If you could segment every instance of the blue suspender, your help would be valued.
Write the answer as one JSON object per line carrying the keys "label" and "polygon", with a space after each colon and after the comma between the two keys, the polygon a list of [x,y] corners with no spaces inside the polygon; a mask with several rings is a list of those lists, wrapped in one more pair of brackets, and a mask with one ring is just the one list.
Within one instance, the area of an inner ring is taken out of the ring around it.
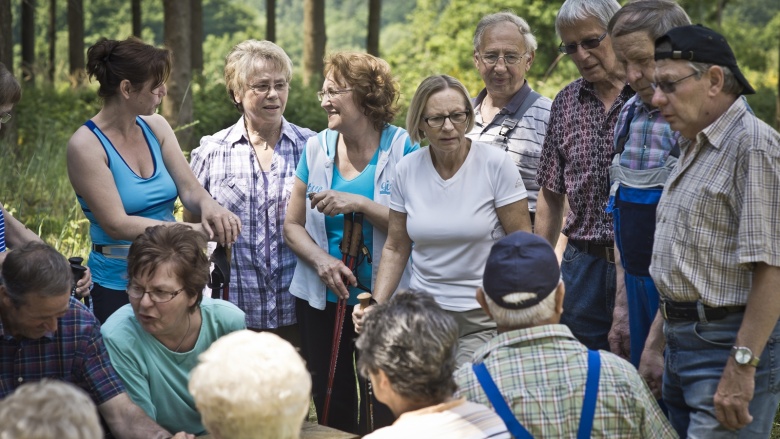
{"label": "blue suspender", "polygon": [[[532,435],[527,431],[517,419],[504,399],[484,364],[485,363],[472,364],[472,369],[496,412],[503,420],[511,434],[517,439],[533,439]],[[577,439],[589,439],[591,434],[600,378],[600,356],[597,350],[589,350],[588,357],[588,371],[585,392]]]}

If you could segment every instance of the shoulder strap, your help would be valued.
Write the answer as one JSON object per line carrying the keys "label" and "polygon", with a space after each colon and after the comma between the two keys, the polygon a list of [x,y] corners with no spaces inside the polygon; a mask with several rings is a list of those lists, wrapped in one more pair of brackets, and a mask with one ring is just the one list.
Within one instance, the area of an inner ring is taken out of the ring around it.
{"label": "shoulder strap", "polygon": [[472,368],[488,398],[497,414],[501,417],[511,434],[517,439],[533,439],[533,437],[520,423],[514,415],[506,402],[503,398],[500,392],[483,362],[476,364],[472,364]]}
{"label": "shoulder strap", "polygon": [[625,145],[628,139],[630,131],[630,126],[634,116],[635,109],[635,105],[632,103],[628,108],[628,112],[626,117],[625,122],[618,136],[615,147],[615,154],[618,155],[624,151]]}
{"label": "shoulder strap", "polygon": [[600,376],[600,353],[596,350],[589,350],[588,355],[588,370],[585,393],[578,433],[578,439],[587,439],[591,437],[595,408],[597,399]]}
{"label": "shoulder strap", "polygon": [[496,145],[502,146],[506,149],[507,142],[509,133],[515,128],[525,113],[541,96],[540,94],[533,90],[531,90],[519,108],[514,114],[519,118],[517,119],[507,117],[504,120],[498,134],[493,138],[493,144]]}

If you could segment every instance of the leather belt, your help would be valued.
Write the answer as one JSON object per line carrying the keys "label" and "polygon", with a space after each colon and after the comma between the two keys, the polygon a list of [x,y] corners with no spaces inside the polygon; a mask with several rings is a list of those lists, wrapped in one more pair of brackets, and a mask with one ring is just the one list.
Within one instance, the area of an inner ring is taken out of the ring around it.
{"label": "leather belt", "polygon": [[92,249],[96,252],[101,254],[108,258],[119,259],[127,259],[129,252],[130,245],[103,245],[93,244]]}
{"label": "leather belt", "polygon": [[702,321],[700,314],[700,307],[704,317],[708,321],[712,321],[724,319],[730,314],[744,312],[746,307],[744,306],[734,306],[712,307],[695,302],[676,302],[665,300],[661,300],[659,304],[659,309],[664,319],[668,321]]}
{"label": "leather belt", "polygon": [[615,264],[614,248],[613,244],[598,244],[591,241],[569,239],[568,243],[575,247],[579,251],[590,254],[590,255],[602,258],[611,263]]}

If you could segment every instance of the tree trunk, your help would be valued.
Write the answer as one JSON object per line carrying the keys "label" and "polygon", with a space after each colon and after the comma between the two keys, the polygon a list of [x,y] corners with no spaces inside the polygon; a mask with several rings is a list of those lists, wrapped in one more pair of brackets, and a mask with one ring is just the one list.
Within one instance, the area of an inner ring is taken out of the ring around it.
{"label": "tree trunk", "polygon": [[1,61],[12,74],[13,72],[13,24],[11,4],[11,0],[0,0],[0,63]]}
{"label": "tree trunk", "polygon": [[192,70],[198,74],[202,73],[203,67],[203,12],[203,0],[191,0],[191,44]]}
{"label": "tree trunk", "polygon": [[369,0],[368,26],[367,45],[367,52],[372,55],[379,57],[379,39],[381,23],[381,12],[382,0]]}
{"label": "tree trunk", "polygon": [[304,62],[303,81],[305,86],[312,84],[321,84],[323,80],[324,57],[324,53],[326,41],[325,20],[325,0],[304,0],[304,51]]}
{"label": "tree trunk", "polygon": [[[173,62],[171,74],[167,86],[168,95],[164,99],[162,105],[163,116],[167,119],[173,128],[189,126],[193,119],[193,104],[189,86],[192,78],[191,47],[190,31],[191,27],[190,0],[163,0],[164,14],[164,43],[173,52]],[[181,148],[186,151],[190,151],[193,145],[191,145],[192,127],[176,130],[176,132]]]}
{"label": "tree trunk", "polygon": [[48,79],[52,84],[54,83],[56,56],[55,58],[56,50],[56,0],[49,0],[49,24],[48,29],[49,51]]}
{"label": "tree trunk", "polygon": [[77,87],[83,84],[86,76],[85,69],[84,36],[84,17],[83,0],[68,0],[68,18],[70,78],[72,86]]}
{"label": "tree trunk", "polygon": [[132,0],[131,4],[132,14],[132,34],[137,37],[141,38],[142,29],[141,25],[142,23],[141,16],[142,18],[141,7],[141,0]]}
{"label": "tree trunk", "polygon": [[36,4],[35,0],[22,0],[21,25],[22,77],[24,82],[34,83],[35,79],[34,69],[35,61],[35,14]]}
{"label": "tree trunk", "polygon": [[266,40],[273,42],[275,42],[276,38],[276,0],[266,0]]}

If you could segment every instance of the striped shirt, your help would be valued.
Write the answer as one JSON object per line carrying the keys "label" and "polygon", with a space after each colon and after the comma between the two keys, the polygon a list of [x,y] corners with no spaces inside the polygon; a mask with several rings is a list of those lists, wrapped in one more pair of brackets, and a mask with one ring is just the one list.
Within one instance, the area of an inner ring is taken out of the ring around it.
{"label": "striped shirt", "polygon": [[672,130],[661,114],[659,109],[651,107],[643,103],[639,95],[635,95],[626,104],[618,117],[615,133],[615,143],[625,125],[629,106],[634,106],[634,115],[630,124],[628,135],[620,161],[621,166],[634,170],[644,170],[658,168],[664,166],[671,150],[680,137],[679,133]]}
{"label": "striped shirt", "polygon": [[392,439],[403,438],[410,439],[414,438],[437,439],[507,439],[511,437],[502,419],[493,411],[481,404],[477,404],[461,399],[458,399],[410,412],[403,413],[391,426],[380,429],[364,437],[366,439]]}
{"label": "striped shirt", "polygon": [[49,333],[39,339],[15,338],[5,330],[0,319],[0,400],[11,393],[22,384],[49,378],[69,382],[79,387],[88,393],[97,406],[124,392],[125,388],[112,366],[101,335],[99,323],[92,313],[79,302],[71,297],[68,312],[58,320],[58,328],[56,333]]}
{"label": "striped shirt", "polygon": [[270,169],[261,169],[241,118],[236,124],[213,135],[202,137],[200,147],[192,151],[191,168],[202,185],[218,203],[240,217],[242,224],[242,232],[233,247],[229,299],[246,313],[246,323],[248,328],[267,329],[296,324],[294,298],[288,291],[296,263],[296,257],[284,242],[283,227],[287,207],[295,179],[295,171],[308,138],[315,135],[313,131],[293,125],[282,118],[281,136],[275,147]]}
{"label": "striped shirt", "polygon": [[482,90],[474,100],[475,116],[475,126],[467,136],[474,141],[491,144],[499,133],[505,120],[511,118],[518,121],[517,125],[508,133],[506,144],[502,145],[516,164],[521,175],[528,194],[529,211],[535,212],[539,189],[536,176],[544,140],[546,136],[552,101],[548,97],[541,96],[522,114],[517,114],[521,106],[532,90],[526,81],[523,86],[514,96],[507,105],[496,114],[492,121],[484,121],[481,112],[481,103],[487,95],[486,89]]}
{"label": "striped shirt", "polygon": [[680,145],[682,154],[666,185],[657,210],[657,225],[650,272],[662,296],[673,301],[700,301],[706,305],[716,307],[746,304],[751,287],[754,263],[761,262],[775,267],[780,266],[780,150],[780,134],[748,112],[743,99],[737,99],[726,112],[699,133],[694,141],[682,138]]}
{"label": "striped shirt", "polygon": [[[484,363],[519,422],[536,438],[572,438],[577,436],[583,402],[588,369],[588,349],[576,340],[566,325],[555,324],[510,331],[499,334],[474,354],[474,361],[484,359]],[[601,366],[597,400],[593,424],[592,437],[624,438],[677,438],[676,434],[664,416],[643,380],[631,364],[608,352],[600,351]],[[454,377],[459,389],[456,395],[492,407],[469,363],[465,363],[457,370]]]}
{"label": "striped shirt", "polygon": [[562,232],[571,239],[585,240],[603,244],[612,244],[614,235],[612,215],[605,212],[609,196],[609,169],[614,150],[613,142],[615,125],[620,110],[634,93],[627,84],[606,112],[604,105],[596,94],[593,84],[581,78],[566,86],[556,97],[552,105],[547,134],[543,147],[537,179],[540,186],[558,194],[567,194],[570,209]]}

